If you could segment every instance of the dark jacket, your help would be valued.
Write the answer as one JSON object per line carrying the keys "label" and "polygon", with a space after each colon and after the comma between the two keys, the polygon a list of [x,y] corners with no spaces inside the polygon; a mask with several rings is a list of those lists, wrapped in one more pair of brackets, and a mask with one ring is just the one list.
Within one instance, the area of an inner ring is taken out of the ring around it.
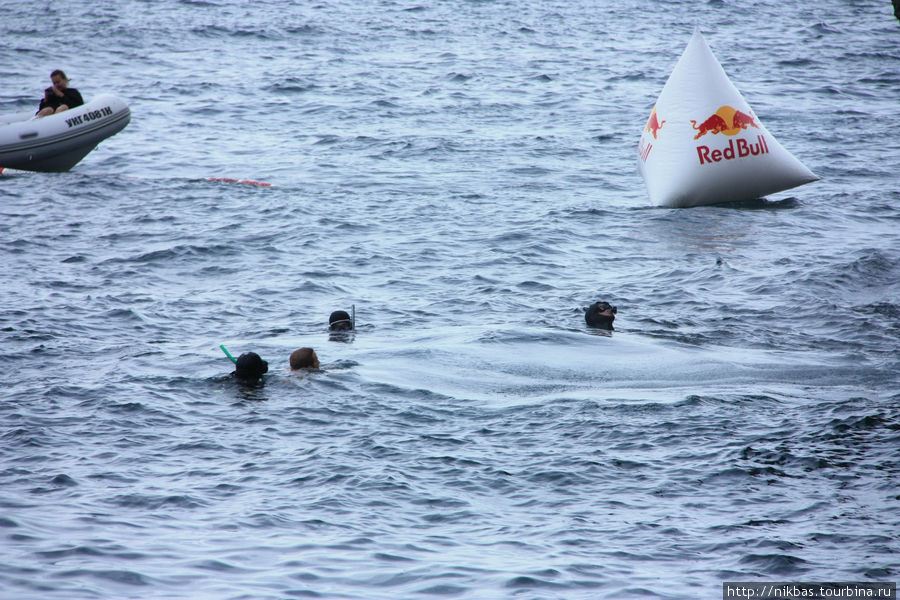
{"label": "dark jacket", "polygon": [[57,96],[52,90],[52,88],[46,88],[44,97],[41,101],[39,107],[39,111],[46,107],[50,107],[55,109],[64,104],[70,109],[84,104],[83,98],[77,89],[73,88],[66,88],[63,93],[62,97]]}

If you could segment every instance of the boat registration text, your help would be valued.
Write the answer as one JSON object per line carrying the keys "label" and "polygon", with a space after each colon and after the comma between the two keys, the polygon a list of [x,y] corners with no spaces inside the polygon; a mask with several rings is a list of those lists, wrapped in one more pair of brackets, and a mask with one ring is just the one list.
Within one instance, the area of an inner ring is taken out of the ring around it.
{"label": "boat registration text", "polygon": [[65,120],[69,128],[83,123],[84,122],[89,122],[103,117],[113,115],[113,110],[108,106],[82,114]]}

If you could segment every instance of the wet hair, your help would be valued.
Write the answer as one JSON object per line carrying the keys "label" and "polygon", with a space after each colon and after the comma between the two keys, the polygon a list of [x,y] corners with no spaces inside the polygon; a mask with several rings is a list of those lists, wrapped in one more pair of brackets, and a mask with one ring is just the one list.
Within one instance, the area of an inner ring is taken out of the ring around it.
{"label": "wet hair", "polygon": [[340,310],[331,313],[329,320],[329,329],[333,331],[352,330],[353,326],[350,316],[346,311]]}
{"label": "wet hair", "polygon": [[59,69],[55,69],[50,75],[51,80],[54,76],[60,76],[64,79],[68,80],[68,78],[64,72],[65,71],[63,71]]}
{"label": "wet hair", "polygon": [[304,347],[294,351],[290,356],[289,362],[291,370],[296,370],[306,368],[319,368],[319,360],[313,349],[308,347]]}
{"label": "wet hair", "polygon": [[263,360],[256,352],[248,352],[240,355],[235,364],[235,370],[232,374],[237,378],[249,382],[254,382],[260,379],[264,373],[268,372],[268,366],[267,361]]}
{"label": "wet hair", "polygon": [[[587,325],[591,327],[609,330],[613,330],[613,323],[618,308],[609,304],[610,303],[600,301],[594,303],[585,309],[585,320]],[[600,314],[608,311],[613,314]]]}

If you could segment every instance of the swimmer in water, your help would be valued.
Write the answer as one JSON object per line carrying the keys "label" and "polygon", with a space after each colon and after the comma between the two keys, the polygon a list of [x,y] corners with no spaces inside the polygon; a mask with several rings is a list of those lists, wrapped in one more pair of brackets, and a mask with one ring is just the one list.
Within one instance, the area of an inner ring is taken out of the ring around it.
{"label": "swimmer in water", "polygon": [[331,313],[329,320],[329,331],[349,331],[353,329],[353,323],[350,316],[346,311],[340,310]]}
{"label": "swimmer in water", "polygon": [[591,327],[608,330],[612,331],[616,312],[617,314],[617,307],[613,306],[606,302],[596,302],[585,309],[585,320],[587,325]]}
{"label": "swimmer in water", "polygon": [[303,369],[317,369],[321,366],[319,360],[314,350],[308,347],[304,347],[294,351],[290,356],[289,361],[291,370],[295,371]]}
{"label": "swimmer in water", "polygon": [[263,360],[256,352],[248,352],[240,355],[235,362],[235,370],[231,375],[241,381],[247,383],[255,383],[261,379],[263,374],[268,371],[268,366],[267,361]]}

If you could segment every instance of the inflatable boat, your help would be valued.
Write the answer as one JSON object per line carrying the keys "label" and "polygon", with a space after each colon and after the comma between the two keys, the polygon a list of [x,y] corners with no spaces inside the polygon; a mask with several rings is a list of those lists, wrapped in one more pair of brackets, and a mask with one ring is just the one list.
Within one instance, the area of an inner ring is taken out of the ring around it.
{"label": "inflatable boat", "polygon": [[41,172],[62,172],[71,169],[102,141],[122,130],[130,122],[130,109],[124,101],[114,95],[101,95],[81,106],[41,118],[34,118],[34,112],[22,112],[4,115],[0,115],[0,167]]}

